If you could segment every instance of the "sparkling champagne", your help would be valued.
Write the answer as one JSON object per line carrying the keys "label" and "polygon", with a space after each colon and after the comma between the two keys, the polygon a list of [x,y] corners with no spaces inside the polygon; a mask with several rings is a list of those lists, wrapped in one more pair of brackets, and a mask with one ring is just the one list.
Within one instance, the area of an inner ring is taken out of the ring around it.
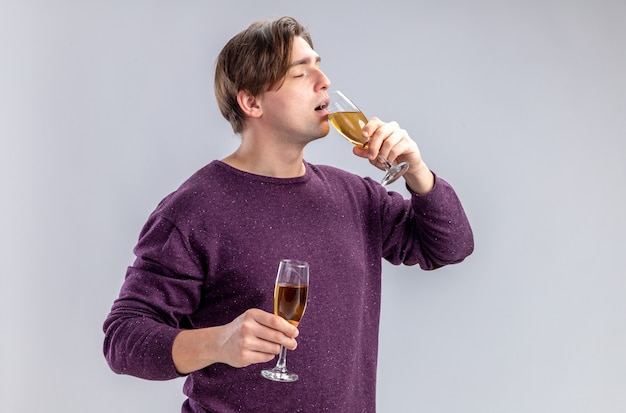
{"label": "sparkling champagne", "polygon": [[[329,103],[327,108],[329,120],[336,129],[342,135],[352,143],[357,146],[368,148],[368,140],[362,137],[362,129],[367,123],[367,119],[354,103],[342,92],[337,90],[328,92],[329,99]],[[376,163],[382,170],[383,166],[386,172],[381,182],[382,185],[387,185],[394,182],[408,170],[409,166],[408,162],[401,162],[396,165],[391,164],[384,156],[378,154]]]}
{"label": "sparkling champagne", "polygon": [[337,131],[352,143],[358,146],[365,147],[367,143],[367,139],[362,136],[362,128],[366,125],[367,120],[363,113],[359,111],[352,112],[337,112],[329,114],[329,119]]}
{"label": "sparkling champagne", "polygon": [[[283,318],[290,323],[297,327],[304,312],[306,307],[308,294],[309,276],[309,265],[307,262],[291,259],[282,259],[280,262],[274,288],[273,304],[274,314]],[[288,370],[286,366],[286,355],[287,351],[285,347],[281,345],[278,360],[275,367],[271,369],[266,369],[261,371],[262,376],[273,381],[284,382],[292,382],[298,380],[298,375]]]}
{"label": "sparkling champagne", "polygon": [[297,327],[306,307],[308,292],[308,285],[302,285],[277,284],[275,289],[274,302],[274,313],[279,316],[285,319],[293,325]]}

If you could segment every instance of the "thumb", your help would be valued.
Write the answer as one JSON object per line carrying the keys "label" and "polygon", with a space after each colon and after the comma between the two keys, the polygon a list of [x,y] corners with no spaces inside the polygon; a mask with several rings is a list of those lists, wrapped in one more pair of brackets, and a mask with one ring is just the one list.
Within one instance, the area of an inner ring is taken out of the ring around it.
{"label": "thumb", "polygon": [[357,156],[358,156],[362,158],[368,158],[368,149],[364,148],[360,146],[353,146],[353,153]]}

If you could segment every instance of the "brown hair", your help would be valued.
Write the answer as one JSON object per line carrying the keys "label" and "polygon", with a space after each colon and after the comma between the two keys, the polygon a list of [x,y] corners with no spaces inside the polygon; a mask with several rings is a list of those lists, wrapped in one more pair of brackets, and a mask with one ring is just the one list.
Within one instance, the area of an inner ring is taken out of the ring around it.
{"label": "brown hair", "polygon": [[291,17],[282,17],[275,20],[265,20],[254,22],[246,29],[234,36],[224,47],[217,58],[214,82],[214,89],[218,105],[222,114],[230,123],[235,133],[242,133],[245,116],[237,101],[237,95],[239,91],[243,90],[255,96],[274,87],[280,87],[291,63],[293,41],[295,36],[303,37],[313,48],[312,41],[307,29]]}

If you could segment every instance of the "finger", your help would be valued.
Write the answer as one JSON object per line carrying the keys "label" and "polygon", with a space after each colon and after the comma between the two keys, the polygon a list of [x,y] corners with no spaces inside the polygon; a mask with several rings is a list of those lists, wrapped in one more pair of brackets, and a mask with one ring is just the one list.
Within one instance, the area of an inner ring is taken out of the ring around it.
{"label": "finger", "polygon": [[387,158],[389,162],[394,163],[397,158],[408,154],[413,151],[413,147],[412,143],[405,130],[399,130],[394,132],[394,134],[387,139],[386,139],[381,148],[381,154]]}
{"label": "finger", "polygon": [[267,345],[261,345],[257,348],[257,346],[241,347],[231,352],[231,357],[225,362],[234,367],[245,367],[252,364],[262,363],[270,361],[280,352],[280,346],[270,343]]}
{"label": "finger", "polygon": [[381,122],[377,123],[377,127],[371,136],[368,145],[368,151],[369,149],[368,157],[371,163],[384,170],[384,166],[379,160],[379,155],[387,159],[392,148],[402,140],[402,133],[396,122],[386,123]]}
{"label": "finger", "polygon": [[419,165],[421,162],[421,154],[416,142],[411,139],[406,132],[403,132],[401,139],[394,145],[391,148],[388,155],[389,162],[407,161],[410,165],[415,166]]}
{"label": "finger", "polygon": [[382,141],[380,129],[386,124],[376,117],[372,117],[364,127],[362,131],[363,136],[368,140],[367,145],[367,157],[371,162],[375,160],[378,154]]}
{"label": "finger", "polygon": [[375,133],[380,127],[384,125],[384,123],[380,119],[376,117],[373,117],[368,120],[367,124],[363,127],[362,132],[363,136],[367,138],[372,138],[375,134]]}
{"label": "finger", "polygon": [[259,312],[252,313],[256,322],[272,330],[275,330],[291,338],[296,338],[299,334],[298,330],[295,326],[291,324],[281,317],[259,310]]}
{"label": "finger", "polygon": [[223,349],[225,355],[225,359],[228,364],[237,367],[242,367],[250,364],[263,362],[271,360],[274,356],[280,352],[280,346],[282,345],[291,350],[297,347],[295,339],[287,337],[283,333],[260,324],[251,317],[246,317],[236,328],[236,332],[228,333],[229,337],[224,344]]}
{"label": "finger", "polygon": [[371,150],[371,154],[374,158],[382,151],[381,155],[386,156],[391,148],[401,140],[406,133],[407,132],[399,128],[398,123],[394,121],[387,123],[381,121],[377,118],[372,118],[370,122],[366,125],[369,129],[365,132],[369,137],[368,145]]}
{"label": "finger", "polygon": [[410,160],[414,162],[420,160],[419,150],[416,143],[410,137],[408,133],[405,129],[400,128],[397,122],[389,122],[380,127],[376,133],[376,138],[383,139],[379,148],[379,155],[383,156],[392,164],[401,158],[400,160]]}
{"label": "finger", "polygon": [[298,329],[279,316],[256,309],[252,309],[247,311],[239,317],[238,328],[239,334],[242,338],[242,346],[252,348],[260,351],[263,349],[256,347],[259,343],[253,341],[256,339],[289,347],[295,347],[295,339],[299,333]]}
{"label": "finger", "polygon": [[359,146],[354,145],[356,146],[353,146],[353,153],[357,156],[361,157],[362,158],[368,158],[369,152],[369,150],[370,149]]}
{"label": "finger", "polygon": [[251,364],[269,361],[279,352],[280,348],[279,344],[269,342],[259,337],[251,326],[242,323],[234,334],[229,334],[228,338],[221,347],[221,351],[223,355],[221,359],[228,364],[234,367],[244,367]]}
{"label": "finger", "polygon": [[294,350],[297,346],[296,338],[299,334],[299,330],[294,326],[281,317],[259,310],[250,310],[246,313],[248,322],[244,321],[241,327],[243,335],[253,338],[256,337],[264,343],[253,342],[251,338],[250,344],[257,347],[251,347],[258,351],[268,351],[277,354],[281,345],[290,350]]}
{"label": "finger", "polygon": [[266,329],[263,333],[259,334],[258,338],[266,343],[260,344],[259,345],[260,350],[274,352],[274,354],[278,354],[281,345],[290,350],[295,350],[297,347],[297,343],[296,339],[287,336],[275,330],[270,329]]}
{"label": "finger", "polygon": [[273,356],[280,352],[280,347],[283,346],[291,350],[295,349],[297,347],[297,343],[295,339],[288,338],[280,333],[276,334],[270,334],[264,335],[263,333],[256,336],[250,336],[242,340],[242,347],[248,351],[261,353]]}

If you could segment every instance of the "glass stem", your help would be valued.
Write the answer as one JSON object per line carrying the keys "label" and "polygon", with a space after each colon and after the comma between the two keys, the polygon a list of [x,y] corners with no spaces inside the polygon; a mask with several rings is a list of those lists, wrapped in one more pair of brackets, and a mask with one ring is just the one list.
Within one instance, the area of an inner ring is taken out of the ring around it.
{"label": "glass stem", "polygon": [[286,366],[286,348],[283,346],[281,346],[278,362],[277,363],[275,369],[282,371],[280,372],[285,372],[287,371]]}
{"label": "glass stem", "polygon": [[384,165],[386,166],[386,169],[390,169],[392,166],[392,165],[387,159],[380,155],[378,155],[377,159]]}

